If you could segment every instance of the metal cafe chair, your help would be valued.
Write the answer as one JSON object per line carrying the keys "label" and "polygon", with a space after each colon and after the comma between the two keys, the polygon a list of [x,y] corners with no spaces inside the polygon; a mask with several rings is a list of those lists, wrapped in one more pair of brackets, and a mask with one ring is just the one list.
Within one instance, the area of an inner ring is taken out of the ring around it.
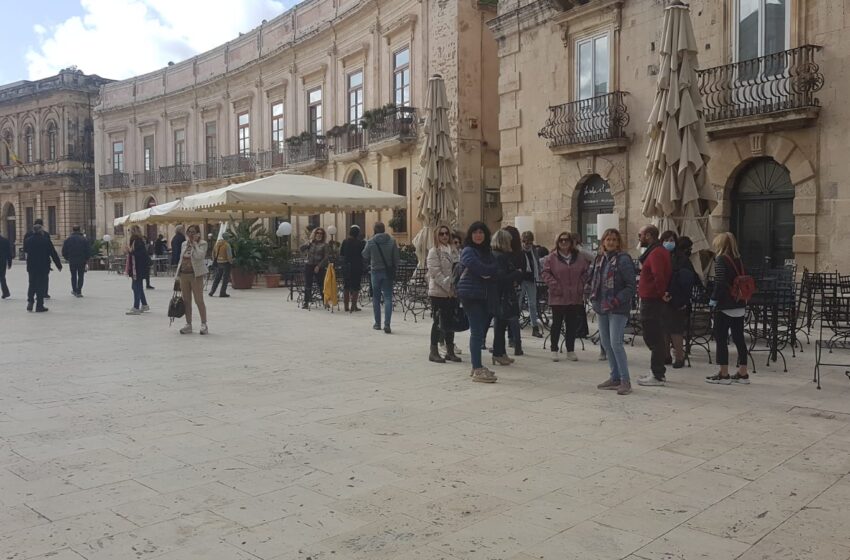
{"label": "metal cafe chair", "polygon": [[815,342],[815,362],[813,380],[817,385],[817,389],[821,390],[821,367],[842,367],[846,376],[850,379],[850,357],[846,358],[847,361],[832,361],[835,351],[850,351],[850,294],[846,295],[842,294],[838,296],[823,296],[823,307],[818,336]]}

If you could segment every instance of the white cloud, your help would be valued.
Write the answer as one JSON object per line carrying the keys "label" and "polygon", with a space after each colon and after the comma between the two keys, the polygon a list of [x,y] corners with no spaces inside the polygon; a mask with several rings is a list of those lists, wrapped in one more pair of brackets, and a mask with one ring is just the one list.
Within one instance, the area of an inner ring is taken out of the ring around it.
{"label": "white cloud", "polygon": [[29,79],[40,79],[56,73],[61,69],[73,65],[88,73],[95,73],[108,78],[121,79],[148,72],[164,66],[170,61],[177,62],[224,43],[259,25],[263,19],[273,19],[297,0],[81,0],[83,15],[70,18],[60,24],[46,28],[40,25],[35,28],[37,45],[29,49],[26,55]]}

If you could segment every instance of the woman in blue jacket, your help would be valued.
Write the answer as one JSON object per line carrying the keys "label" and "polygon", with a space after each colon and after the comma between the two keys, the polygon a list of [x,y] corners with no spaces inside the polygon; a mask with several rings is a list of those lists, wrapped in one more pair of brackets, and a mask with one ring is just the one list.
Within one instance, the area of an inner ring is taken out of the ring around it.
{"label": "woman in blue jacket", "polygon": [[497,379],[495,373],[482,365],[482,348],[485,330],[489,322],[488,297],[493,297],[493,281],[497,271],[497,265],[490,248],[490,230],[484,222],[475,222],[468,229],[465,241],[465,246],[460,255],[460,276],[457,282],[457,292],[469,321],[470,327],[470,351],[472,366],[472,378],[474,382],[494,383]]}

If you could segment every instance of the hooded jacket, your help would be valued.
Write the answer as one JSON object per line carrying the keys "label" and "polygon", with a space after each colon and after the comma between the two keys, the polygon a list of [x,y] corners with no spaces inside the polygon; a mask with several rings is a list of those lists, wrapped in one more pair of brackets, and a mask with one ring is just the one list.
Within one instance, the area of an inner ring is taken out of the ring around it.
{"label": "hooded jacket", "polygon": [[[362,257],[369,261],[372,271],[385,271],[387,266],[397,270],[400,260],[400,250],[395,240],[388,234],[384,232],[376,234],[367,242],[365,247],[362,252]],[[383,259],[380,257],[383,253]],[[380,252],[377,248],[380,247]]]}

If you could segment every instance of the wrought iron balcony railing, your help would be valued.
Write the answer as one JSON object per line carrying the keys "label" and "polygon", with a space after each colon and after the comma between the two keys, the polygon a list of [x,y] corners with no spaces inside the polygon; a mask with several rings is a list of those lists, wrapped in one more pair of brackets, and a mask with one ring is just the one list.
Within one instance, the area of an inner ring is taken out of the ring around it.
{"label": "wrought iron balcony railing", "polygon": [[169,183],[190,182],[192,179],[192,166],[188,164],[181,164],[177,165],[169,166],[159,168],[159,181],[164,184]]}
{"label": "wrought iron balcony railing", "polygon": [[256,156],[256,169],[259,171],[281,168],[285,166],[285,156],[283,151],[275,148],[270,150],[259,151]]}
{"label": "wrought iron balcony railing", "polygon": [[550,114],[543,128],[539,131],[538,135],[547,139],[550,148],[580,144],[586,144],[626,138],[625,129],[629,121],[628,111],[624,102],[625,92],[617,91],[587,99],[550,107]]}
{"label": "wrought iron balcony railing", "polygon": [[233,155],[225,156],[221,157],[221,168],[222,176],[229,176],[256,172],[256,156],[253,152]]}
{"label": "wrought iron balcony railing", "polygon": [[313,161],[321,162],[327,160],[327,145],[324,136],[312,134],[296,141],[289,141],[286,146],[286,160],[288,164],[293,165]]}
{"label": "wrought iron balcony railing", "polygon": [[813,95],[824,86],[824,77],[814,59],[815,53],[821,50],[820,46],[807,45],[749,60],[698,71],[700,92],[703,100],[706,123],[820,106],[820,101]]}
{"label": "wrought iron balcony railing", "polygon": [[134,173],[133,177],[133,184],[138,187],[139,186],[150,186],[158,184],[158,173],[155,171],[144,171]]}
{"label": "wrought iron balcony railing", "polygon": [[128,173],[116,172],[108,174],[103,174],[99,176],[99,181],[100,189],[103,190],[125,188],[129,187],[130,182]]}
{"label": "wrought iron balcony railing", "polygon": [[400,140],[407,140],[416,137],[417,131],[417,124],[416,109],[412,107],[398,107],[393,109],[387,109],[381,114],[375,117],[374,122],[371,123],[368,129],[368,143],[375,143],[396,138]]}
{"label": "wrought iron balcony railing", "polygon": [[349,153],[362,151],[365,147],[365,137],[364,130],[358,126],[347,130],[334,137],[333,144],[333,150],[335,155],[341,155]]}
{"label": "wrought iron balcony railing", "polygon": [[204,180],[218,178],[222,177],[221,162],[220,158],[213,158],[205,163],[196,163],[194,166],[194,178],[197,180]]}

